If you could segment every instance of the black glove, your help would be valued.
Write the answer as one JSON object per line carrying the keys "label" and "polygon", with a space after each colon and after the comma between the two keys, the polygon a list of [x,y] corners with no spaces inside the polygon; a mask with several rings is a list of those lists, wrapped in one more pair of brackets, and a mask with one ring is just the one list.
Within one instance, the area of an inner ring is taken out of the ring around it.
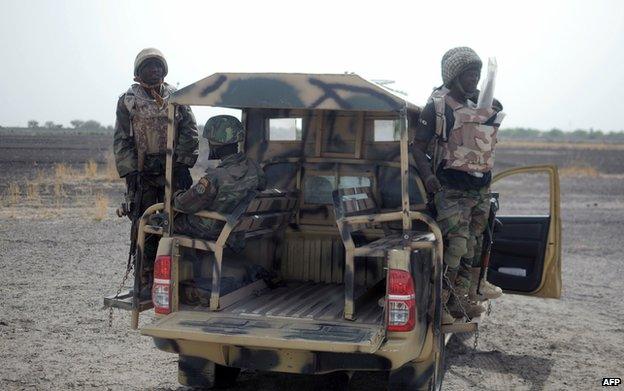
{"label": "black glove", "polygon": [[167,222],[168,216],[166,213],[162,212],[158,212],[158,213],[153,214],[148,217],[148,224],[150,225],[163,227],[167,225]]}
{"label": "black glove", "polygon": [[176,164],[173,169],[173,173],[175,184],[174,190],[185,190],[189,189],[192,185],[193,181],[188,166],[181,164]]}
{"label": "black glove", "polygon": [[434,194],[442,190],[442,186],[436,176],[432,174],[428,177],[426,179],[424,183],[426,190],[429,194]]}
{"label": "black glove", "polygon": [[136,192],[139,175],[140,175],[138,171],[133,171],[129,173],[124,177],[126,182],[127,190],[128,194],[133,194]]}

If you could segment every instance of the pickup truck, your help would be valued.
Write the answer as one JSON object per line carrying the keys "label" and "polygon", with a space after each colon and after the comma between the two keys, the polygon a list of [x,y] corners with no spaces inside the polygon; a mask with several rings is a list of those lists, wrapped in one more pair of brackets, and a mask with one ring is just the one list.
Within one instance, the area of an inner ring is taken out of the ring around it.
{"label": "pickup truck", "polygon": [[[140,301],[137,289],[105,299],[105,305],[132,310],[132,327],[137,329],[139,312],[153,309],[158,320],[141,328],[141,334],[151,337],[159,349],[179,355],[179,383],[199,387],[232,384],[241,369],[308,374],[344,373],[345,385],[353,371],[387,371],[389,389],[436,390],[442,386],[445,343],[451,333],[476,331],[478,320],[458,319],[454,325],[441,325],[441,303],[443,238],[435,221],[428,215],[425,192],[408,151],[409,132],[421,109],[389,91],[354,74],[341,74],[217,73],[175,92],[168,103],[171,118],[178,105],[209,106],[240,110],[246,134],[238,149],[263,166],[269,190],[249,193],[230,216],[206,210],[196,214],[226,222],[217,240],[206,240],[175,233],[169,223],[178,212],[173,206],[171,187],[166,188],[165,202],[150,206],[141,219],[138,232],[138,255],[147,234],[161,236],[155,262],[152,300]],[[521,173],[545,173],[549,178],[549,214],[533,216],[501,216],[502,226],[496,233],[488,279],[509,293],[558,298],[561,290],[561,225],[559,215],[559,182],[555,166],[533,166],[500,172],[493,181]],[[227,240],[234,235],[245,238],[244,249],[231,249]],[[174,150],[175,121],[169,121],[168,151]],[[167,154],[167,184],[173,183],[172,154]],[[155,214],[167,216],[160,225],[151,223]],[[139,276],[143,262],[138,256],[134,274]]]}

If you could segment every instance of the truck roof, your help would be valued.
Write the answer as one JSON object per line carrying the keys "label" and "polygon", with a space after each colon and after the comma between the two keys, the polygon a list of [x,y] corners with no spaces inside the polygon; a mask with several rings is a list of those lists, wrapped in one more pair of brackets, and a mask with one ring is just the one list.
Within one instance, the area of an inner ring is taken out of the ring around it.
{"label": "truck roof", "polygon": [[397,112],[406,107],[412,110],[420,111],[419,107],[388,90],[355,74],[313,74],[291,73],[216,73],[174,92],[170,99],[170,103],[234,108],[238,109],[249,108],[323,110],[372,111]]}

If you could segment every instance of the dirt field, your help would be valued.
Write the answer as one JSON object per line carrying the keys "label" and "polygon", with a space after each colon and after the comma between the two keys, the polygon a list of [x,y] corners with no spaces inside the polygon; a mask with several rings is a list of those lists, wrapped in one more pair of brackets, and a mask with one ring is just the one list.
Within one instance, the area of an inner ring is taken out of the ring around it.
{"label": "dirt field", "polygon": [[[116,311],[112,329],[108,327],[108,311],[102,308],[102,296],[113,292],[122,277],[127,255],[128,221],[114,217],[114,209],[121,199],[122,183],[110,180],[106,170],[106,153],[111,141],[109,137],[93,136],[50,138],[0,136],[0,192],[3,196],[0,223],[0,386],[3,390],[32,389],[144,389],[177,390],[177,356],[157,351],[149,339],[129,330],[129,314]],[[563,267],[564,293],[561,301],[507,295],[493,304],[491,315],[482,322],[477,350],[472,349],[473,337],[454,337],[447,348],[447,369],[444,389],[525,390],[583,390],[599,388],[602,377],[624,377],[624,316],[624,303],[618,296],[624,289],[624,251],[620,245],[622,222],[624,218],[624,161],[621,150],[503,148],[498,153],[498,169],[528,164],[556,163],[567,170],[561,180],[563,233]],[[242,374],[237,390],[285,389],[310,389],[310,378],[305,376],[247,372]],[[543,192],[544,184],[532,186],[531,179],[519,179],[512,183],[515,191],[503,200],[505,212],[530,214],[541,207],[542,197],[536,196],[533,186]],[[365,373],[354,376],[351,388],[365,390],[384,389],[384,379],[381,374]],[[99,173],[89,172],[84,163],[92,158],[100,163]],[[141,317],[142,323],[152,322],[152,315]],[[67,164],[62,172],[54,164]]]}

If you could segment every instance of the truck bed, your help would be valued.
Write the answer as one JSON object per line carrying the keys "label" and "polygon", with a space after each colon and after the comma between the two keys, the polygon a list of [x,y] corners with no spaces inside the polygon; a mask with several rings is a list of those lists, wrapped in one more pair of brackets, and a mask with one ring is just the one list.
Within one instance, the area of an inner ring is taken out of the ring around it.
{"label": "truck bed", "polygon": [[359,307],[357,319],[353,321],[344,320],[342,316],[344,304],[344,286],[340,284],[291,282],[277,288],[264,290],[260,293],[248,296],[216,312],[211,311],[204,307],[181,306],[180,311],[171,314],[142,329],[142,334],[159,338],[188,340],[229,345],[295,349],[318,351],[349,352],[362,352],[373,353],[380,346],[384,336],[383,309],[378,304],[378,298],[372,298]]}
{"label": "truck bed", "polygon": [[[258,317],[293,318],[329,321],[343,321],[350,325],[355,322],[343,320],[344,298],[344,284],[290,282],[283,286],[266,291],[259,295],[252,295],[223,309],[221,313]],[[356,323],[373,324],[378,324],[382,323],[383,310],[378,304],[378,298],[374,298],[362,304],[358,309]]]}

